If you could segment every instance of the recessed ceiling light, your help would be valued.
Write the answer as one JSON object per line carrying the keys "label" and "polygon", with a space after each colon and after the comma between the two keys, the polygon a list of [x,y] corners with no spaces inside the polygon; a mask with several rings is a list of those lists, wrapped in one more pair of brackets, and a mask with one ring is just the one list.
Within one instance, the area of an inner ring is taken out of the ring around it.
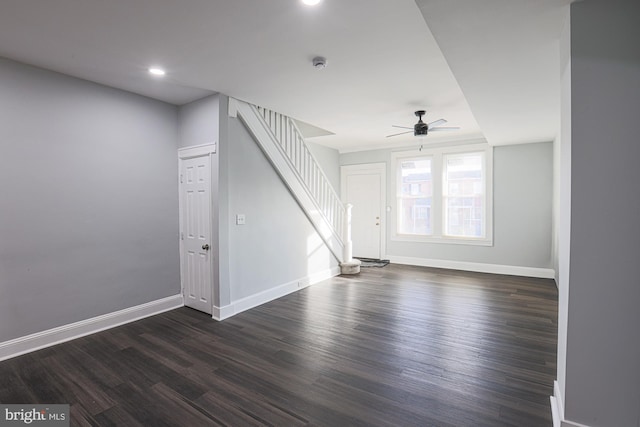
{"label": "recessed ceiling light", "polygon": [[156,67],[152,67],[148,69],[149,73],[158,76],[163,76],[166,74],[165,70]]}
{"label": "recessed ceiling light", "polygon": [[302,2],[306,5],[313,6],[317,5],[322,1],[320,0],[302,0]]}

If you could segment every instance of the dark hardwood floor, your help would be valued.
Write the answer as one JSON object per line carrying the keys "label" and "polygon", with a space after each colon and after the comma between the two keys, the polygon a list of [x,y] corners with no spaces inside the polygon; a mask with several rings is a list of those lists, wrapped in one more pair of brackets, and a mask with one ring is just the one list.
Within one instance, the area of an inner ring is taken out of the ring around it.
{"label": "dark hardwood floor", "polygon": [[294,426],[551,426],[550,397],[556,370],[557,294],[554,282],[547,280],[392,265],[382,268],[367,268],[358,276],[338,277],[220,322],[189,308],[182,308],[0,363],[0,403],[71,403],[72,425],[174,426],[255,425]]}

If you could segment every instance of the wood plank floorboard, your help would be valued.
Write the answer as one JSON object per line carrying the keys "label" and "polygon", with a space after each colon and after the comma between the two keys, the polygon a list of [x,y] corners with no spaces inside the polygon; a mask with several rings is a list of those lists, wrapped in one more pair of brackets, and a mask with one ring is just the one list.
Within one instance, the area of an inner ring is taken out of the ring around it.
{"label": "wood plank floorboard", "polygon": [[551,427],[550,398],[556,373],[557,289],[551,280],[392,265],[382,268],[363,268],[359,275],[337,277],[219,322],[188,308],[181,308],[0,363],[0,403],[70,403],[72,425],[83,426],[488,426]]}

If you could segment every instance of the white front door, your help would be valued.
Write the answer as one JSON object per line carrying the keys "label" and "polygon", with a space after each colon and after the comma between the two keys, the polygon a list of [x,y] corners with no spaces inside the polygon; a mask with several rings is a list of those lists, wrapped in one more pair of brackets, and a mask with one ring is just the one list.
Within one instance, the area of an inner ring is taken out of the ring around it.
{"label": "white front door", "polygon": [[212,310],[212,280],[211,241],[211,163],[209,154],[203,156],[184,159],[180,161],[181,247],[181,274],[184,299],[184,305],[211,314]]}
{"label": "white front door", "polygon": [[379,259],[383,256],[384,234],[384,211],[385,171],[385,164],[369,164],[367,165],[353,165],[341,167],[342,183],[342,198],[344,203],[349,203],[353,205],[352,214],[352,229],[353,257]]}

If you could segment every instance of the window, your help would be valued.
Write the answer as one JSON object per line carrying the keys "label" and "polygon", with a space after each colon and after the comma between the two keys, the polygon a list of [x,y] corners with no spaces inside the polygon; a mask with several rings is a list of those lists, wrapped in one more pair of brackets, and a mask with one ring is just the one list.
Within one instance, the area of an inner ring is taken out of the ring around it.
{"label": "window", "polygon": [[427,157],[420,159],[413,159],[404,161],[400,161],[400,169],[401,179],[398,197],[398,229],[401,234],[407,234],[426,235],[431,234],[432,230],[431,219],[431,202],[432,196],[431,173],[431,159]]}
{"label": "window", "polygon": [[485,144],[444,148],[437,148],[410,153],[394,153],[393,157],[396,170],[397,213],[394,240],[402,240],[490,245],[492,237],[491,186],[492,166],[491,149]]}
{"label": "window", "polygon": [[484,236],[484,195],[483,186],[484,176],[483,172],[484,152],[475,152],[459,154],[443,154],[444,171],[443,175],[444,181],[443,190],[444,224],[443,234],[449,236],[480,238]]}

